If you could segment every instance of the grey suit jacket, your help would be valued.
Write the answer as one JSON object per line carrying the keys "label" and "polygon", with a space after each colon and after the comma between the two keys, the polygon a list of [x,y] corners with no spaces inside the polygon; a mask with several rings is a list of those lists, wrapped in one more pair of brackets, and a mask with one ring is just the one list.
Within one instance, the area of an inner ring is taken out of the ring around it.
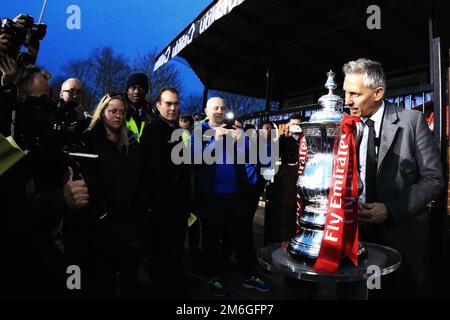
{"label": "grey suit jacket", "polygon": [[439,194],[443,186],[443,173],[439,153],[423,115],[417,111],[403,109],[386,103],[384,118],[382,123],[381,138],[378,156],[377,187],[378,202],[384,203],[395,224],[414,219],[425,212],[425,205]]}
{"label": "grey suit jacket", "polygon": [[[378,154],[377,187],[377,201],[385,204],[389,217],[387,221],[381,225],[367,228],[361,227],[361,237],[366,240],[390,246],[400,251],[403,256],[403,263],[415,277],[418,284],[422,283],[426,272],[425,258],[427,249],[428,223],[426,204],[441,192],[444,183],[440,155],[427,124],[422,114],[417,111],[407,110],[385,103],[385,112],[382,124],[380,145]],[[368,239],[363,238],[370,234]]]}

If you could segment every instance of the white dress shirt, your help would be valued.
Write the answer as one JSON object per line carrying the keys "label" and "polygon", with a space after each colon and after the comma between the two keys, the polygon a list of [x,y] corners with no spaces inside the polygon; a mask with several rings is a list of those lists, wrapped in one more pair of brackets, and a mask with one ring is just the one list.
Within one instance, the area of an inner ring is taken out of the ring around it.
{"label": "white dress shirt", "polygon": [[[362,181],[364,186],[363,191],[359,198],[360,202],[365,203],[366,195],[365,181],[366,165],[367,148],[369,129],[365,122],[368,118],[366,117],[361,117],[362,122],[363,126],[363,134],[360,145],[359,149],[359,153],[360,177]],[[385,105],[383,101],[381,106],[376,113],[371,116],[370,119],[374,121],[375,136],[378,137],[380,136],[380,131]],[[378,156],[378,146],[375,147],[376,156]]]}

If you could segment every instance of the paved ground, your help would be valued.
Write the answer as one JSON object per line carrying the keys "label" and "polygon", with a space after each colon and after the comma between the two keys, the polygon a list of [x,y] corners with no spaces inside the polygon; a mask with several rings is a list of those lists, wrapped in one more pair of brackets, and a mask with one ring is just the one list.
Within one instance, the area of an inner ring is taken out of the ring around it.
{"label": "paved ground", "polygon": [[[184,281],[185,295],[187,300],[217,300],[221,301],[232,300],[284,300],[287,298],[284,288],[284,281],[282,277],[278,275],[264,271],[258,267],[258,271],[264,278],[268,280],[275,286],[273,292],[264,293],[260,292],[255,289],[250,289],[242,287],[242,281],[238,266],[234,262],[234,256],[231,257],[231,262],[223,263],[221,272],[223,284],[230,291],[230,295],[226,297],[216,297],[207,289],[207,279],[203,276],[200,256],[189,251],[187,244],[184,253],[183,269],[182,270],[184,277],[181,281]],[[255,214],[254,225],[255,246],[257,250],[262,247],[263,243],[264,223],[264,208],[260,207]],[[139,274],[142,281],[144,291],[149,283],[148,276],[142,267]]]}
{"label": "paved ground", "polygon": [[[188,288],[188,295],[190,299],[223,300],[282,300],[286,299],[283,279],[282,277],[259,269],[259,272],[275,286],[273,292],[262,293],[254,289],[249,289],[242,287],[241,275],[237,266],[235,263],[224,263],[222,266],[223,283],[230,292],[230,296],[223,298],[218,298],[212,295],[207,288],[206,283],[206,278],[203,277],[201,271],[201,263],[199,258],[186,250],[185,253],[185,266],[182,271],[186,276],[186,288]],[[264,217],[264,208],[260,207],[255,214],[254,225],[255,246],[257,250],[263,245]],[[234,257],[231,258],[234,261]]]}

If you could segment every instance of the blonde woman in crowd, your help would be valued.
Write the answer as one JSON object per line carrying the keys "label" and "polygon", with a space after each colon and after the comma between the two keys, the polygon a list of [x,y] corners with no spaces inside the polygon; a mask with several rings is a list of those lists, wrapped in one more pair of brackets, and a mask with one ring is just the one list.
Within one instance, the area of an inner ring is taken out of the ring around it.
{"label": "blonde woman in crowd", "polygon": [[[93,116],[90,124],[83,137],[85,152],[98,155],[98,162],[91,175],[91,179],[87,180],[89,191],[89,208],[81,225],[89,228],[88,235],[87,253],[85,259],[87,269],[86,280],[87,295],[91,298],[112,298],[116,297],[127,298],[137,297],[137,271],[139,263],[140,238],[138,228],[143,222],[140,197],[140,158],[138,145],[136,139],[129,132],[126,125],[126,101],[120,94],[108,93],[100,101]],[[86,228],[82,231],[85,236]]]}

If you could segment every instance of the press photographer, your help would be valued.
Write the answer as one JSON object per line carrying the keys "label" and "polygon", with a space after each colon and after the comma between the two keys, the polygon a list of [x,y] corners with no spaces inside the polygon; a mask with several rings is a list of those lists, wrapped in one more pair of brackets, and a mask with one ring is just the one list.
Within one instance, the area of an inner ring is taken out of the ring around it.
{"label": "press photographer", "polygon": [[[22,149],[28,149],[30,152],[0,177],[1,209],[3,230],[1,234],[2,251],[4,255],[1,272],[2,296],[9,299],[24,298],[60,298],[65,290],[65,267],[61,243],[56,235],[61,229],[62,218],[70,211],[86,206],[89,201],[87,185],[83,180],[73,180],[73,170],[67,166],[67,158],[63,151],[76,142],[73,117],[73,111],[70,106],[50,99],[49,73],[29,63],[36,59],[42,34],[29,16],[20,15],[13,20],[2,20],[0,32],[0,70],[2,74],[2,81],[0,89],[0,132],[5,136],[11,135]],[[18,52],[23,44],[29,49],[27,53]]]}
{"label": "press photographer", "polygon": [[[0,26],[0,51],[4,51],[9,56],[18,62],[22,65],[27,65],[35,63],[39,50],[40,42],[46,35],[46,24],[34,24],[34,18],[29,15],[20,14],[12,20],[7,18],[1,19]],[[29,50],[26,52],[21,52],[20,50],[23,45]]]}
{"label": "press photographer", "polygon": [[[50,97],[50,87],[48,83],[50,76],[49,74],[42,74],[42,77],[36,76],[31,77],[33,74],[32,70],[26,70],[26,66],[31,66],[35,63],[40,47],[40,42],[46,34],[46,26],[43,24],[35,25],[33,17],[28,15],[20,14],[12,20],[5,18],[0,20],[0,70],[1,74],[0,99],[2,106],[0,110],[0,133],[6,136],[10,135],[11,128],[10,127],[13,107],[17,102],[18,95],[22,97],[31,96],[40,97],[44,95]],[[23,81],[22,92],[17,93],[16,80],[18,77]],[[26,48],[27,52],[21,52],[22,45]],[[31,84],[24,81],[35,81]],[[30,92],[24,92],[24,90],[30,90]],[[29,76],[25,75],[28,71]]]}

